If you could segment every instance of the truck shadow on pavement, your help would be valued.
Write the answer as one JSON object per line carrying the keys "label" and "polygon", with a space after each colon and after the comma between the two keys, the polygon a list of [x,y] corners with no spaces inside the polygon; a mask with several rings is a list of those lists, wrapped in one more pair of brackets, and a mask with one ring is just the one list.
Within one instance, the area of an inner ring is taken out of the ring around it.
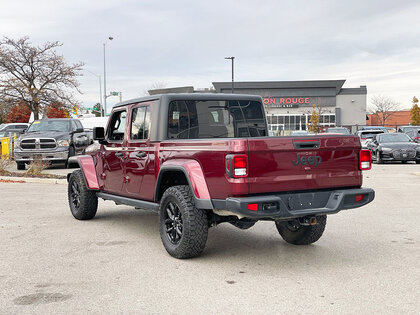
{"label": "truck shadow on pavement", "polygon": [[[282,240],[273,223],[260,222],[248,230],[240,230],[227,223],[209,229],[209,235],[205,250],[200,256],[191,260],[196,262],[209,261],[228,261],[241,264],[250,261],[259,265],[272,265],[276,267],[282,266],[287,269],[305,268],[310,265],[319,268],[328,268],[332,266],[357,265],[363,264],[364,257],[368,257],[368,252],[362,246],[357,248],[357,252],[350,248],[333,237],[326,235],[314,244],[306,246],[297,246],[289,244]],[[158,225],[159,216],[156,212],[140,210],[133,210],[129,207],[124,209],[99,211],[97,215],[93,221],[106,224],[108,230],[116,229],[116,234],[124,233],[131,238],[143,243],[147,242],[148,246],[155,246],[161,249],[161,255],[168,256],[161,243]],[[97,246],[110,246],[122,244],[119,240],[98,242]]]}
{"label": "truck shadow on pavement", "polygon": [[368,254],[365,250],[361,249],[356,253],[344,245],[330,239],[323,240],[322,238],[317,242],[313,244],[304,246],[298,246],[286,243],[281,238],[273,224],[273,229],[270,228],[262,233],[260,229],[256,230],[257,226],[246,231],[242,231],[227,225],[218,227],[209,233],[209,239],[205,250],[200,259],[229,259],[235,263],[251,261],[258,265],[271,265],[274,267],[282,266],[286,269],[296,269],[305,268],[309,266],[315,266],[322,269],[325,268],[329,269],[331,266],[356,265],[363,264],[364,257]]}

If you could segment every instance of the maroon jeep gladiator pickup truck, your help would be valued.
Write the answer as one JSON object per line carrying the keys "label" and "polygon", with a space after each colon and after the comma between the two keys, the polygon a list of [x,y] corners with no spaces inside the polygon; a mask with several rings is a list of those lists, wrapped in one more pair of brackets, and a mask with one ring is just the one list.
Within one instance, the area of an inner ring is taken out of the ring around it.
{"label": "maroon jeep gladiator pickup truck", "polygon": [[281,237],[287,242],[298,245],[315,243],[322,235],[326,224],[326,215],[368,204],[374,199],[374,190],[362,187],[362,171],[371,168],[371,151],[361,149],[359,137],[349,135],[319,135],[295,137],[269,137],[262,99],[258,96],[227,94],[166,94],[147,97],[124,102],[114,106],[106,128],[94,128],[94,139],[99,141],[86,149],[86,155],[76,157],[80,168],[68,176],[68,196],[71,212],[76,219],[83,220],[93,219],[97,211],[98,198],[144,209],[153,209],[159,212],[160,237],[168,253],[177,258],[187,258],[199,255],[204,250],[209,228],[225,221],[241,229],[251,228],[258,220],[269,220],[274,222]]}

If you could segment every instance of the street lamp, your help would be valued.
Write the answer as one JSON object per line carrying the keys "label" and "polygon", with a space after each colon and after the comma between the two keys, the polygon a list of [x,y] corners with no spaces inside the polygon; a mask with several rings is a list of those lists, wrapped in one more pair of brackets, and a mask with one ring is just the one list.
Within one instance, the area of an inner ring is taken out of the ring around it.
{"label": "street lamp", "polygon": [[[106,57],[105,59],[106,53],[105,55],[106,40],[103,44],[103,48],[104,66],[104,115],[106,116],[107,111],[107,107],[106,100],[107,99],[106,92]],[[113,40],[113,37],[111,36],[107,38],[111,41]]]}
{"label": "street lamp", "polygon": [[225,59],[230,59],[232,63],[232,87],[231,90],[233,95],[234,91],[234,61],[235,57],[233,56],[231,57],[225,57]]}
{"label": "street lamp", "polygon": [[101,102],[102,104],[102,88],[101,79],[101,75],[98,75],[86,69],[84,69],[88,72],[97,77],[99,81],[100,95],[100,99],[99,103],[100,109],[100,116],[103,117],[104,113],[103,115],[103,110],[102,110],[103,108]]}

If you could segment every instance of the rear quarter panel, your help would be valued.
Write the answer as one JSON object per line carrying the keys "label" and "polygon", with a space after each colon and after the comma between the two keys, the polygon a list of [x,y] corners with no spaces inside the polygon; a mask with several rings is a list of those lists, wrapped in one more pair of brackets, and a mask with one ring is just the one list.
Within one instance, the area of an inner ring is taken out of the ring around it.
{"label": "rear quarter panel", "polygon": [[247,139],[219,139],[215,140],[209,139],[203,140],[170,140],[161,142],[159,154],[160,165],[168,161],[175,160],[194,160],[198,162],[203,172],[205,182],[207,185],[211,198],[221,199],[230,196],[238,196],[248,194],[248,180],[245,178],[232,179],[226,175],[225,164],[225,158],[227,154],[232,153],[245,154],[248,152],[247,143]]}

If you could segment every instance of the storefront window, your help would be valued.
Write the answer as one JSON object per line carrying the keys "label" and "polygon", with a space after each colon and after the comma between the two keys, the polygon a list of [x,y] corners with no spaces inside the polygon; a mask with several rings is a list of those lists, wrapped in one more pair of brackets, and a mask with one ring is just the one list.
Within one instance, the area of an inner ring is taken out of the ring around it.
{"label": "storefront window", "polygon": [[[296,130],[307,130],[307,125],[306,125],[309,121],[310,115],[306,114],[300,115],[267,115],[268,122],[269,126],[269,130],[275,131],[275,135],[288,135],[291,131]],[[319,122],[320,126],[325,127],[335,127],[335,114],[324,114],[320,116]]]}

